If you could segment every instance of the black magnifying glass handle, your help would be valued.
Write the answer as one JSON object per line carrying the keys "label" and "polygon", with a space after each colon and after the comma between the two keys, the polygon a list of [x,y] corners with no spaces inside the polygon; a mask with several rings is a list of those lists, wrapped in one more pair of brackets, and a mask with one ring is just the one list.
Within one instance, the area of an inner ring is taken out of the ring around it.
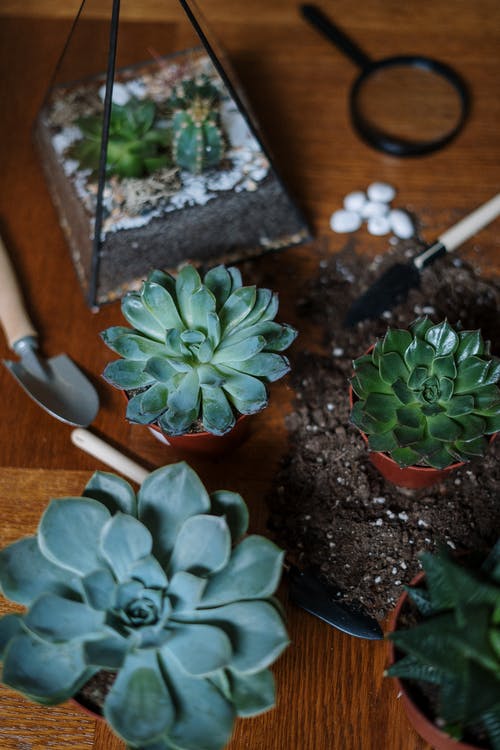
{"label": "black magnifying glass handle", "polygon": [[370,68],[373,62],[353,40],[352,40],[336,25],[316,6],[312,4],[304,4],[300,6],[300,10],[304,18],[338,47],[342,51],[359,67],[363,70]]}

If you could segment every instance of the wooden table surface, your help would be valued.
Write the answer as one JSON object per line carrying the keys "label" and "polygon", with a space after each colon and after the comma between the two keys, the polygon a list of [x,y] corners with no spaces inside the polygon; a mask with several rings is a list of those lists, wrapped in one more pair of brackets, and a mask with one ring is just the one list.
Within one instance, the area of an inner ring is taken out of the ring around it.
{"label": "wooden table surface", "polygon": [[[398,188],[398,202],[425,218],[424,235],[429,240],[499,190],[500,52],[500,4],[495,0],[411,0],[407,2],[368,0],[357,5],[348,0],[320,3],[373,57],[416,52],[436,56],[458,69],[469,83],[474,104],[466,128],[453,144],[436,154],[414,159],[399,159],[378,153],[361,143],[348,124],[347,93],[355,73],[352,65],[302,21],[292,0],[200,0],[199,4],[230,57],[269,141],[280,171],[309,220],[317,238],[313,243],[254,261],[281,294],[280,320],[300,324],[302,334],[294,349],[313,343],[318,333],[296,318],[295,301],[308,277],[317,272],[320,259],[341,249],[346,239],[329,231],[329,217],[349,191],[366,187],[373,180],[386,180]],[[74,7],[66,0],[2,0],[0,7],[0,228],[12,257],[47,356],[67,351],[97,386],[102,406],[91,428],[150,469],[180,458],[160,445],[144,428],[124,423],[122,397],[99,378],[110,355],[97,333],[121,320],[118,302],[92,313],[85,305],[31,139],[31,128],[65,38]],[[286,607],[292,644],[275,666],[278,694],[276,711],[238,723],[230,750],[429,750],[408,725],[391,683],[382,676],[386,655],[385,645],[352,639],[288,604],[285,580],[279,594]],[[79,493],[95,468],[106,468],[70,444],[70,427],[50,417],[25,395],[4,368],[0,369],[2,416],[0,430],[0,545],[33,531],[48,498]],[[229,460],[189,459],[209,488],[225,487],[242,492],[250,507],[253,530],[265,532],[266,511],[264,499],[287,443],[284,415],[292,406],[293,392],[283,380],[272,388],[271,406],[255,420],[250,438]],[[2,687],[0,694],[0,750],[71,749],[119,750],[122,746],[105,727],[80,713],[69,704],[49,709],[36,706]],[[123,1],[122,34],[124,48],[132,51],[153,20],[156,36],[175,34],[184,19],[175,1],[148,0],[132,3]],[[460,256],[480,261],[484,274],[500,270],[498,221],[461,248]],[[388,242],[362,231],[356,236],[357,250],[371,256],[383,251]],[[0,341],[0,357],[10,356],[4,340]],[[97,3],[96,15],[105,15],[106,3]]]}

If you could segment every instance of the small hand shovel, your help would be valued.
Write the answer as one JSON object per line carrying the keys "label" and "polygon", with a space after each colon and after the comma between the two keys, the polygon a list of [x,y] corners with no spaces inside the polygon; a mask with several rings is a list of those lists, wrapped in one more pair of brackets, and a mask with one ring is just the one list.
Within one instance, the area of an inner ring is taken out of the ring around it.
{"label": "small hand shovel", "polygon": [[67,355],[63,354],[44,360],[37,352],[38,347],[37,334],[25,310],[20,289],[4,245],[0,237],[0,320],[10,348],[20,357],[20,361],[3,360],[5,365],[27,393],[45,410],[62,421],[74,425],[89,425],[97,413],[99,405],[97,393],[92,385]]}

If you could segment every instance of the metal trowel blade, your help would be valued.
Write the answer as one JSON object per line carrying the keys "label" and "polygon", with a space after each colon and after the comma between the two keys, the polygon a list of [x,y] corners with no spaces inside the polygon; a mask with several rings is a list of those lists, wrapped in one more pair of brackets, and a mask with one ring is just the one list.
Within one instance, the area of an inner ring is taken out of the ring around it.
{"label": "metal trowel blade", "polygon": [[99,406],[98,396],[94,387],[67,355],[61,354],[46,360],[41,361],[36,373],[24,366],[23,362],[4,360],[5,365],[28,395],[44,409],[59,420],[75,426],[88,426],[96,416]]}

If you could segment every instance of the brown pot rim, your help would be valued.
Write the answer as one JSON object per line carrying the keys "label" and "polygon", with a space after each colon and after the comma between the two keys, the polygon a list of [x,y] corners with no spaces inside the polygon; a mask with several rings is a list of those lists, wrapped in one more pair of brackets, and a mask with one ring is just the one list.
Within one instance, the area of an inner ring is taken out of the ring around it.
{"label": "brown pot rim", "polygon": [[[431,744],[434,750],[482,750],[477,746],[468,744],[454,739],[443,731],[427,716],[422,711],[414,701],[406,687],[405,679],[391,676],[397,690],[397,695],[401,698],[408,718],[413,727],[422,738]],[[408,593],[404,590],[397,602],[388,621],[387,634],[395,631],[400,613],[408,598]],[[389,667],[396,662],[395,654],[396,650],[395,645],[392,641],[388,639]],[[409,586],[413,587],[419,584],[425,576],[425,572],[421,571],[411,580]]]}

